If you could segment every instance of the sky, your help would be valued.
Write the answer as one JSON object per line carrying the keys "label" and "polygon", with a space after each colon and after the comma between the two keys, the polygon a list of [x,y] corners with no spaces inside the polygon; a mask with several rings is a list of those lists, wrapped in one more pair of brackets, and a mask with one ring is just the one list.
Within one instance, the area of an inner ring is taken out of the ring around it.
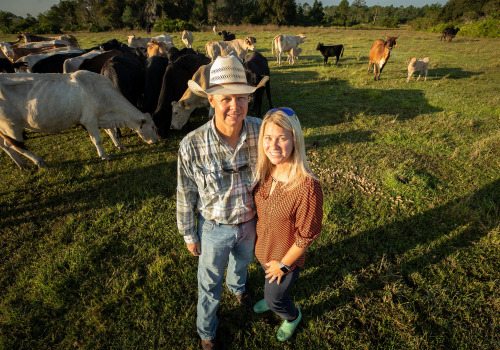
{"label": "sky", "polygon": [[[42,12],[49,10],[52,5],[59,3],[59,0],[0,0],[0,10],[10,12],[20,16],[25,17],[28,13],[35,17]],[[396,7],[402,6],[407,7],[411,5],[418,7],[437,3],[443,5],[448,1],[446,0],[366,0],[366,4],[371,7],[375,5],[384,6],[388,6],[392,5]],[[341,0],[320,0],[324,6],[338,5]],[[308,2],[311,6],[314,2],[314,0],[296,0],[296,3],[303,3]],[[348,0],[351,5],[352,0]]]}

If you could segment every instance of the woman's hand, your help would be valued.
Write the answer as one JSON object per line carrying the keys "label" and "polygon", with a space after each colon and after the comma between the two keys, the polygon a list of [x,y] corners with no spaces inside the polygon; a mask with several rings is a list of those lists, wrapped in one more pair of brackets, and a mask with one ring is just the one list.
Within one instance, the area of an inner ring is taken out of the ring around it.
{"label": "woman's hand", "polygon": [[284,274],[281,270],[279,265],[279,261],[274,260],[267,263],[266,264],[267,268],[265,271],[266,275],[265,277],[270,279],[269,283],[273,283],[276,279],[279,286],[281,279],[281,278]]}

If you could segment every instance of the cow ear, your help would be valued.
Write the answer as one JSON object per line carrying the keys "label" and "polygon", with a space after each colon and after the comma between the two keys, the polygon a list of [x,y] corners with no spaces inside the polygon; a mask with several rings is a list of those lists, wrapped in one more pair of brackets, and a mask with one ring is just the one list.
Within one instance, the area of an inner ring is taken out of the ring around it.
{"label": "cow ear", "polygon": [[184,101],[180,101],[179,103],[180,107],[184,109],[188,109],[188,106],[186,102]]}

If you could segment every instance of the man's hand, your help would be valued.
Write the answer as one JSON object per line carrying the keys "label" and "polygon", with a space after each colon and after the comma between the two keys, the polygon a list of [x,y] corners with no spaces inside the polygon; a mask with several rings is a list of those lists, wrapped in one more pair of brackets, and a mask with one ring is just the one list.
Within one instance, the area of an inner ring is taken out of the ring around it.
{"label": "man's hand", "polygon": [[191,254],[195,256],[199,256],[201,253],[201,245],[199,240],[197,243],[193,244],[186,244],[188,249],[191,253]]}

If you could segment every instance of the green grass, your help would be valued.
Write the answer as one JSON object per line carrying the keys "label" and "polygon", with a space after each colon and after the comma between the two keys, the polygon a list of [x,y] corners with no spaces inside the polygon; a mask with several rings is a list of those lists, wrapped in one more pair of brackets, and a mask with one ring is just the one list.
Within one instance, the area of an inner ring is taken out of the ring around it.
{"label": "green grass", "polygon": [[[458,37],[451,43],[438,41],[436,34],[418,32],[321,28],[229,27],[239,38],[249,33],[256,37],[258,50],[270,59],[273,106],[291,106],[300,117],[307,143],[314,145],[306,151],[312,167],[320,179],[324,190],[324,230],[309,250],[305,267],[291,293],[305,315],[295,336],[284,345],[274,339],[280,320],[271,314],[259,315],[237,308],[235,299],[225,290],[220,304],[218,336],[227,349],[496,349],[500,348],[499,151],[500,82],[499,39]],[[28,132],[27,146],[49,163],[49,170],[20,171],[4,152],[0,152],[0,349],[126,349],[131,348],[194,349],[199,346],[195,323],[197,294],[196,259],[190,255],[175,227],[177,145],[188,130],[208,121],[200,110],[191,119],[190,126],[149,147],[130,130],[124,130],[125,151],[117,151],[103,132],[103,145],[113,161],[102,162],[84,129],[76,127],[55,135]],[[294,66],[277,65],[270,52],[271,39],[278,33],[308,35],[301,58]],[[400,38],[378,82],[366,70],[372,41],[400,32]],[[405,83],[410,57],[431,57],[428,81]],[[323,66],[316,43],[346,45],[339,65]],[[128,31],[96,34],[76,33],[85,48],[115,37],[125,42]],[[257,299],[263,294],[263,274],[256,261],[250,266],[249,285]],[[203,51],[205,41],[219,39],[212,32],[195,33],[194,48]],[[174,33],[174,42],[181,46],[179,33]]]}

